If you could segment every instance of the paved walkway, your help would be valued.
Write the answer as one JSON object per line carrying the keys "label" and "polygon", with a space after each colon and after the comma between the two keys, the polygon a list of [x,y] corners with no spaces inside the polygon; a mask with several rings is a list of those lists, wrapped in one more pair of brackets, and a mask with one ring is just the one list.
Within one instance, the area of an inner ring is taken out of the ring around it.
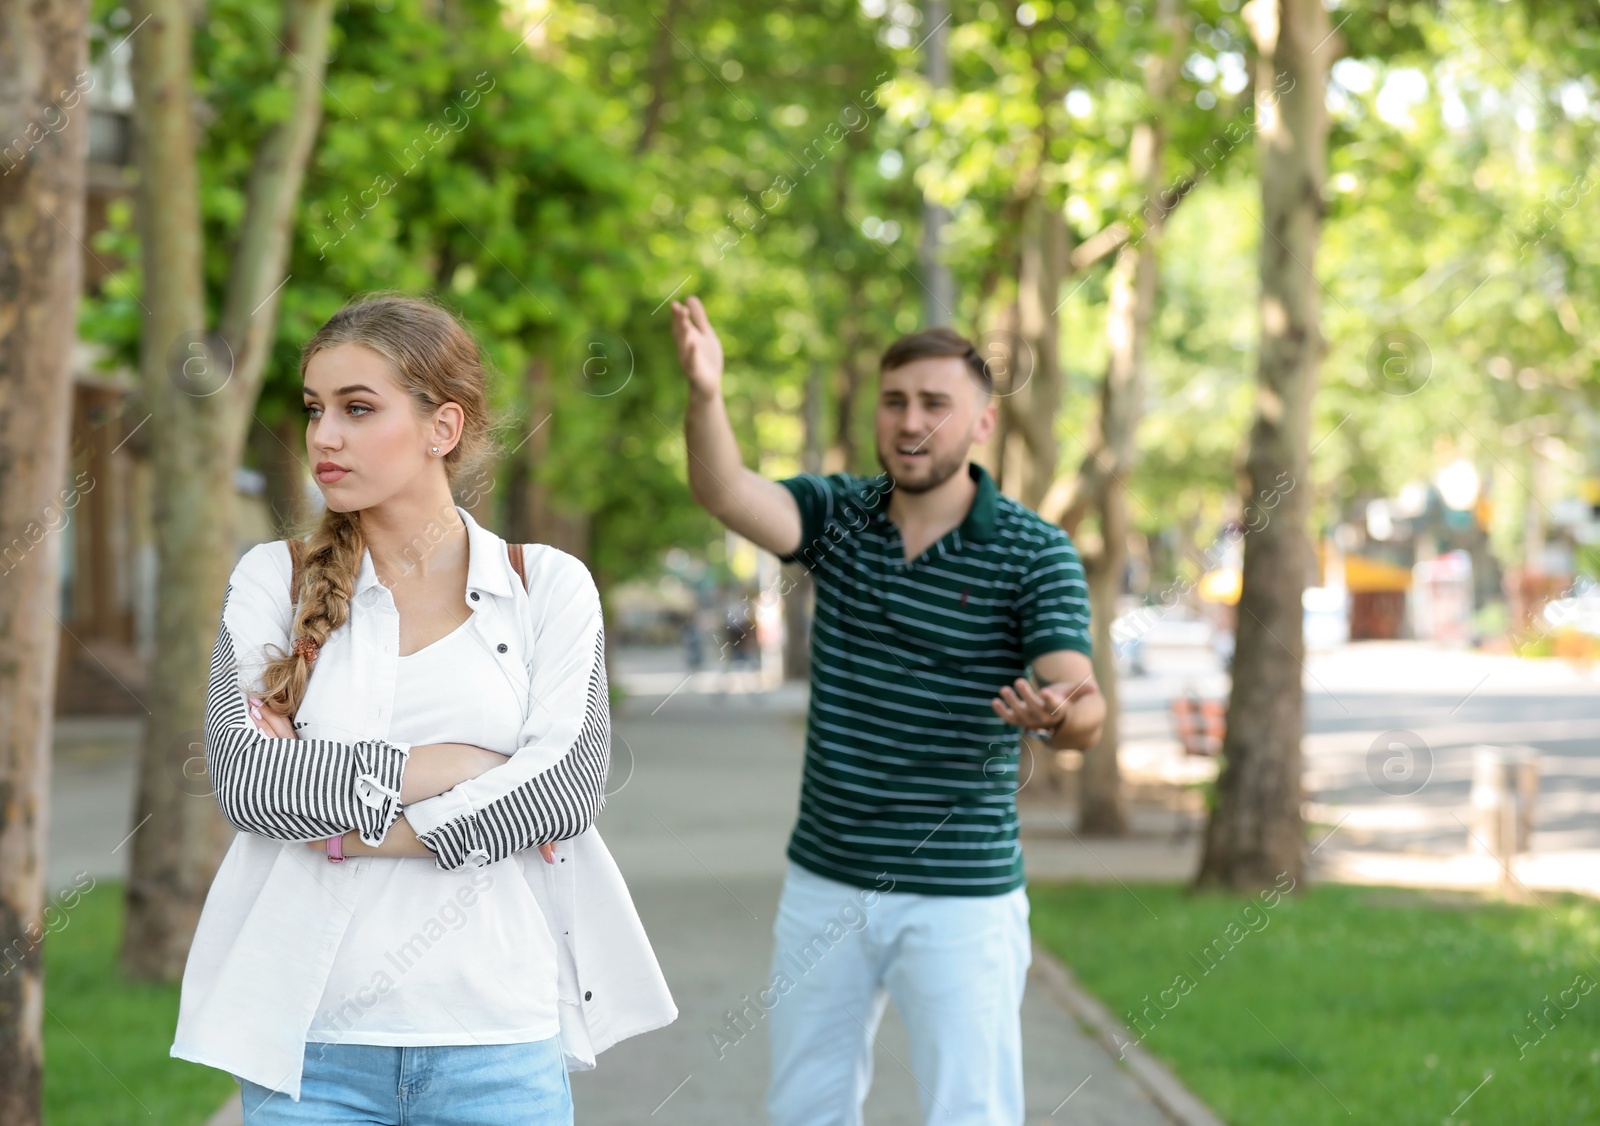
{"label": "paved walkway", "polygon": [[[768,1060],[765,1030],[758,1029],[719,1059],[710,1034],[725,1030],[725,1014],[765,985],[787,836],[794,815],[802,753],[804,692],[791,687],[774,693],[718,696],[689,692],[633,698],[616,714],[613,775],[600,829],[626,877],[681,1011],[673,1026],[623,1043],[601,1056],[598,1070],[573,1076],[579,1126],[638,1126],[642,1123],[745,1126],[761,1121]],[[131,829],[132,751],[138,725],[103,720],[64,723],[58,738],[51,881],[66,885],[75,870],[120,877],[130,848],[119,846]],[[1169,1120],[1107,1052],[1049,997],[1042,980],[1031,980],[1023,1011],[1029,1123],[1073,1123],[1085,1126],[1170,1126]],[[891,1007],[880,1032],[867,1120],[875,1126],[910,1126],[920,1121],[904,1031]],[[235,1098],[216,1115],[211,1126],[232,1126],[240,1121]]]}
{"label": "paved walkway", "polygon": [[[1563,661],[1523,660],[1413,642],[1366,642],[1308,656],[1306,663],[1305,816],[1313,827],[1312,878],[1319,881],[1484,891],[1496,888],[1499,864],[1472,840],[1472,749],[1479,744],[1533,747],[1538,753],[1540,781],[1530,849],[1513,862],[1515,880],[1536,893],[1570,891],[1600,897],[1600,670]],[[1225,698],[1229,683],[1212,658],[1179,661],[1180,654],[1155,655],[1151,676],[1122,679],[1122,772],[1129,789],[1160,800],[1135,809],[1130,837],[1118,840],[1077,838],[1070,802],[1023,801],[1021,816],[1030,879],[1187,881],[1197,868],[1204,812],[1198,794],[1180,787],[1215,775],[1214,761],[1184,756],[1174,737],[1169,702],[1191,685],[1203,695]]]}
{"label": "paved walkway", "polygon": [[[760,1123],[768,1060],[764,1030],[738,1042],[719,1060],[710,1035],[725,1030],[725,1013],[766,985],[773,919],[784,865],[783,850],[795,810],[803,739],[802,696],[785,691],[771,695],[643,697],[630,701],[618,716],[613,791],[600,826],[627,879],[682,1013],[673,1027],[625,1043],[602,1056],[597,1071],[573,1077],[581,1126],[636,1126],[640,1123]],[[1045,995],[1039,983],[1031,981],[1023,1013],[1029,1123],[1159,1125],[1167,1120],[1103,1049]],[[918,1123],[916,1086],[903,1062],[909,1058],[903,1029],[891,1009],[880,1034],[867,1119],[876,1126]]]}
{"label": "paved walkway", "polygon": [[[581,1124],[758,1123],[768,1059],[761,1029],[718,1058],[710,1034],[725,1029],[725,1014],[765,984],[784,845],[795,809],[803,730],[804,688],[716,693],[714,675],[685,684],[666,654],[623,655],[623,678],[644,689],[617,712],[611,800],[599,824],[630,885],[683,1014],[672,1027],[623,1044],[602,1056],[599,1070],[574,1077]],[[1368,644],[1308,660],[1307,787],[1311,813],[1334,831],[1316,853],[1320,877],[1367,883],[1482,884],[1494,874],[1465,847],[1470,744],[1485,741],[1534,744],[1542,753],[1543,782],[1533,853],[1519,861],[1518,876],[1535,888],[1600,886],[1600,773],[1593,766],[1600,723],[1600,676],[1571,666],[1432,651],[1420,646]],[[120,876],[129,850],[136,722],[68,721],[58,728],[49,873],[52,886],[67,886],[75,872]],[[1165,1121],[1139,1087],[1038,988],[1025,1001],[1029,1122],[1158,1124]],[[1144,810],[1126,841],[1081,840],[1067,805],[1029,801],[1021,814],[1031,879],[1185,880],[1196,867],[1199,819],[1193,809]],[[1124,767],[1133,785],[1184,776],[1207,764],[1175,755],[1165,704],[1191,680],[1203,692],[1225,692],[1226,679],[1203,663],[1124,682]],[[916,1097],[903,1032],[891,1009],[879,1040],[869,1123],[915,1123]],[[1419,734],[1429,748],[1410,792],[1388,785],[1381,734],[1396,728]]]}

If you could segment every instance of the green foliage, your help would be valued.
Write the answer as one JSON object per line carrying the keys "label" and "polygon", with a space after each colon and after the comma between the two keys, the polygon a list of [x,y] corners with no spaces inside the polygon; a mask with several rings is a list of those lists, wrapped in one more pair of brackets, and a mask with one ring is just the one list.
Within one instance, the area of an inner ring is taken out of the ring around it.
{"label": "green foliage", "polygon": [[[1320,436],[1338,427],[1339,437],[1319,450],[1316,469],[1330,502],[1329,519],[1340,505],[1394,491],[1459,455],[1475,461],[1496,505],[1495,543],[1502,557],[1517,561],[1528,498],[1525,453],[1531,439],[1554,436],[1581,450],[1600,388],[1588,325],[1600,314],[1597,262],[1581,236],[1597,213],[1591,168],[1597,109],[1592,83],[1580,80],[1597,48],[1595,28],[1575,27],[1559,47],[1550,40],[1557,14],[1544,8],[1535,22],[1516,4],[1411,10],[1412,47],[1385,59],[1347,59],[1335,67],[1330,102],[1335,112],[1322,277],[1326,287],[1324,331],[1329,341],[1316,429]],[[1411,374],[1389,381],[1376,361],[1387,333],[1408,333],[1398,361]]]}
{"label": "green foliage", "polygon": [[[722,333],[728,356],[727,392],[751,462],[774,474],[797,471],[803,449],[795,412],[809,375],[832,386],[841,367],[870,366],[908,304],[915,308],[918,283],[905,268],[914,202],[906,177],[880,173],[879,127],[885,110],[879,94],[897,69],[853,1],[815,0],[759,16],[703,6],[621,3],[557,31],[573,62],[632,108],[640,127],[657,99],[659,127],[644,142],[658,226],[651,250],[679,265],[660,293],[683,281],[678,297],[699,291]],[[903,234],[871,238],[862,230],[887,219]],[[649,330],[666,332],[664,310]],[[676,406],[667,418],[676,429],[682,414]]]}
{"label": "green foliage", "polygon": [[[552,370],[548,455],[536,471],[566,509],[588,516],[594,565],[607,583],[652,569],[666,544],[715,545],[721,533],[687,498],[681,428],[683,398],[664,302],[700,293],[725,339],[729,404],[749,462],[773,476],[796,472],[807,459],[804,403],[816,399],[811,450],[830,468],[875,469],[868,423],[877,353],[923,318],[918,248],[924,192],[952,211],[942,253],[957,281],[953,324],[984,339],[1015,297],[1023,196],[1033,191],[1064,212],[1075,245],[1121,221],[1139,238],[1150,210],[1127,165],[1132,127],[1153,112],[1143,89],[1143,60],[1172,45],[1155,4],[955,2],[949,29],[950,86],[935,92],[921,72],[927,33],[917,6],[876,0],[810,0],[761,11],[691,0],[567,5],[355,0],[338,9],[320,135],[299,209],[279,328],[257,416],[268,425],[296,406],[298,348],[322,320],[352,294],[390,288],[435,294],[472,321],[499,373],[494,390],[512,449],[535,424],[523,374],[541,358]],[[1600,20],[1580,5],[1366,1],[1334,11],[1332,118],[1320,278],[1326,355],[1312,435],[1317,523],[1327,527],[1463,455],[1489,482],[1498,553],[1515,560],[1526,509],[1526,447],[1536,439],[1592,450],[1600,262],[1583,237],[1600,206],[1593,182]],[[1237,510],[1235,466],[1253,396],[1259,220],[1251,46],[1236,0],[1181,3],[1186,63],[1160,121],[1166,135],[1162,181],[1190,188],[1167,228],[1131,512],[1139,530],[1171,540],[1169,558],[1204,544]],[[272,34],[282,12],[263,0],[220,0],[196,37],[196,88],[207,113],[202,163],[207,282],[216,307],[236,243],[248,168],[265,129],[285,111]],[[1066,395],[1058,421],[1063,466],[1076,464],[1104,369],[1105,260],[1066,280],[1060,299]],[[130,266],[84,308],[84,333],[126,361],[137,347],[139,276]],[[97,248],[136,263],[136,237],[123,207]]]}
{"label": "green foliage", "polygon": [[[646,249],[653,218],[611,103],[518,43],[524,33],[503,20],[500,5],[474,0],[454,4],[448,27],[416,0],[346,4],[337,13],[320,134],[296,215],[282,310],[256,418],[267,427],[299,407],[298,355],[305,340],[345,301],[364,292],[392,289],[434,295],[472,324],[496,373],[492,397],[509,421],[501,446],[514,450],[532,426],[521,374],[538,358],[554,372],[549,456],[538,470],[567,508],[596,516],[595,568],[609,577],[624,576],[685,532],[687,497],[661,493],[677,458],[620,455],[628,433],[647,433],[678,412],[659,403],[655,378],[672,356],[663,320],[629,338],[632,362],[606,386],[593,386],[583,367],[591,339],[611,340],[643,318],[664,270]],[[244,209],[243,189],[254,153],[283,100],[273,80],[276,5],[235,0],[213,7],[196,40],[197,91],[205,100],[208,124],[201,153],[207,284],[215,320]],[[139,273],[132,264],[85,311],[85,332],[127,363],[137,349]],[[101,246],[137,264],[136,234],[124,209]]]}

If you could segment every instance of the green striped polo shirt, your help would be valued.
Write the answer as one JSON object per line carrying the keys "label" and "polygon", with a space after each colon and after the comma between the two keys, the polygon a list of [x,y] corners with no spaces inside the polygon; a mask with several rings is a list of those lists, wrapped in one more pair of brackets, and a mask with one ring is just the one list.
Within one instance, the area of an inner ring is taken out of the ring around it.
{"label": "green striped polo shirt", "polygon": [[1024,885],[1015,798],[1018,783],[1019,731],[995,715],[990,700],[1043,653],[1064,649],[1091,652],[1087,590],[1080,558],[1067,533],[998,491],[988,472],[973,463],[976,497],[964,521],[908,564],[897,525],[888,519],[889,478],[804,474],[781,481],[797,499],[802,521],[801,547],[783,560],[803,563],[812,573],[816,590],[805,761],[798,818],[788,846],[788,858],[815,873],[853,885],[883,889],[881,877],[886,872],[899,892],[977,896],[1003,894]]}

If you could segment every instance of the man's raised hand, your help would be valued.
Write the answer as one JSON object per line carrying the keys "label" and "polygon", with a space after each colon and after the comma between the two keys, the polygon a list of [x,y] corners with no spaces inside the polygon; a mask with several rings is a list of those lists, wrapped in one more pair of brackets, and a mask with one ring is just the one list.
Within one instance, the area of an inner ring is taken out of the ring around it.
{"label": "man's raised hand", "polygon": [[689,491],[694,500],[734,532],[779,555],[795,553],[801,545],[802,523],[798,503],[788,488],[746,467],[722,397],[723,348],[700,300],[691,296],[683,303],[672,304],[673,329],[679,361],[690,385],[684,425]]}
{"label": "man's raised hand", "polygon": [[721,343],[710,323],[702,301],[691,295],[684,303],[672,302],[673,331],[679,361],[688,379],[692,392],[704,396],[719,396],[724,359]]}

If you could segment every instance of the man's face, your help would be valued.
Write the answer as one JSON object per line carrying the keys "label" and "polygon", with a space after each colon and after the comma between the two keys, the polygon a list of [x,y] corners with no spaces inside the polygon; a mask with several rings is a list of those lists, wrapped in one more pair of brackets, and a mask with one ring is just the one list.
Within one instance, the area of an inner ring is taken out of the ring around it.
{"label": "man's face", "polygon": [[897,488],[910,493],[927,492],[952,477],[966,463],[971,446],[986,439],[993,430],[996,409],[962,359],[953,356],[916,360],[881,374],[875,416],[875,438],[878,460]]}

